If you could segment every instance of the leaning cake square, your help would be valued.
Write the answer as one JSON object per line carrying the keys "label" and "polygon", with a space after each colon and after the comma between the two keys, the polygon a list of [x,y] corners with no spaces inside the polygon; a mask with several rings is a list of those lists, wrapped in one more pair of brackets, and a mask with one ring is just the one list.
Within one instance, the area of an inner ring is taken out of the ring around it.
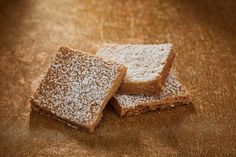
{"label": "leaning cake square", "polygon": [[124,78],[127,68],[120,64],[102,59],[103,58],[97,56],[65,47],[61,47],[54,60],[31,100],[32,105],[32,109],[50,115],[54,118],[76,128],[81,128],[90,132],[94,131],[101,118],[103,110],[109,100],[116,92]]}
{"label": "leaning cake square", "polygon": [[158,109],[162,109],[172,107],[183,104],[187,104],[191,102],[191,98],[189,93],[183,85],[177,80],[173,74],[170,74],[167,78],[164,89],[159,96],[148,96],[142,95],[122,94],[116,94],[110,101],[113,106],[118,114],[121,116],[131,116],[138,115],[142,113]]}
{"label": "leaning cake square", "polygon": [[171,44],[165,44],[143,45],[135,45],[129,44],[125,45],[113,44],[104,44],[102,48],[97,52],[97,55],[117,62],[122,64],[128,68],[127,73],[123,82],[119,88],[117,93],[126,94],[136,94],[155,95],[159,95],[165,83],[168,74],[171,68],[175,55]]}

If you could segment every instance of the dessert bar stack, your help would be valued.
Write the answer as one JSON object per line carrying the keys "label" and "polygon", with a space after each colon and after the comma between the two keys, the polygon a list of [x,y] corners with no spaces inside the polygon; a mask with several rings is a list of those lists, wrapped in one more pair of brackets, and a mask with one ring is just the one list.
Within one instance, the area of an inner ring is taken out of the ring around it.
{"label": "dessert bar stack", "polygon": [[188,92],[170,71],[175,55],[171,44],[147,45],[130,45],[104,44],[100,50],[94,55],[76,50],[66,47],[61,47],[58,52],[55,58],[32,98],[31,97],[32,110],[48,115],[64,123],[76,128],[80,128],[93,133],[101,118],[103,111],[109,100],[118,114],[121,116],[129,116],[138,115],[145,112],[153,110],[171,107],[178,105],[191,103],[191,100]]}
{"label": "dessert bar stack", "polygon": [[128,68],[127,73],[125,77],[123,82],[115,95],[110,101],[114,107],[117,113],[121,116],[127,116],[138,115],[145,112],[153,110],[167,108],[177,106],[175,105],[187,104],[191,102],[191,100],[188,92],[185,88],[175,77],[170,71],[173,62],[175,57],[172,44],[146,45],[126,45],[104,44],[102,48],[97,52],[97,55],[104,57],[122,64]]}

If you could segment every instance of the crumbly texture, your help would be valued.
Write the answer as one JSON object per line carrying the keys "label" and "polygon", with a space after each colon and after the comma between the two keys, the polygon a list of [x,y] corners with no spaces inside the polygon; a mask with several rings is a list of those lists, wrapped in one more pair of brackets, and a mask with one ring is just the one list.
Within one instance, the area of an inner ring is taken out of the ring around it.
{"label": "crumbly texture", "polygon": [[154,95],[158,95],[164,85],[165,81],[173,62],[175,55],[171,44],[147,45],[125,45],[109,44],[105,44],[97,53],[97,55],[101,56],[120,63],[126,66],[128,69],[127,73],[123,82],[118,90],[119,93],[126,94],[137,94]]}
{"label": "crumbly texture", "polygon": [[117,112],[120,116],[127,116],[138,115],[145,112],[153,110],[167,108],[177,106],[175,105],[187,104],[191,102],[191,99],[189,93],[181,83],[177,80],[173,74],[170,74],[167,79],[165,85],[164,89],[159,96],[152,96],[124,94],[117,94],[111,99],[111,103],[114,107]]}
{"label": "crumbly texture", "polygon": [[121,83],[125,75],[126,68],[120,64],[108,61],[96,56],[86,53],[78,51],[65,47],[61,47],[54,61],[51,65],[46,75],[42,80],[41,83],[37,89],[35,94],[31,100],[33,109],[42,113],[48,113],[54,116],[54,118],[61,120],[68,124],[93,132],[102,115],[102,112],[109,99],[113,96]]}

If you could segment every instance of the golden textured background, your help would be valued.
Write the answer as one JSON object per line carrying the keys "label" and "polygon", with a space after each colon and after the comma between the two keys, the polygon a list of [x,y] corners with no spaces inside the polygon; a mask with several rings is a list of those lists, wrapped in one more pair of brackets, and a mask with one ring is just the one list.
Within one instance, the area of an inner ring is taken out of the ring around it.
{"label": "golden textured background", "polygon": [[[94,1],[88,0],[5,0],[0,2],[0,113],[0,156],[80,156],[212,156],[236,156],[236,53],[236,0],[230,0],[114,0]],[[59,47],[63,45],[89,52],[94,53],[103,42],[112,43],[162,43],[169,42],[174,44],[177,55],[173,68],[176,72],[179,79],[184,83],[191,93],[193,98],[193,104],[159,112],[153,112],[130,118],[119,118],[109,105],[106,109],[102,119],[94,134],[89,134],[66,126],[49,118],[31,112],[29,98],[32,94],[38,79],[47,69]]]}

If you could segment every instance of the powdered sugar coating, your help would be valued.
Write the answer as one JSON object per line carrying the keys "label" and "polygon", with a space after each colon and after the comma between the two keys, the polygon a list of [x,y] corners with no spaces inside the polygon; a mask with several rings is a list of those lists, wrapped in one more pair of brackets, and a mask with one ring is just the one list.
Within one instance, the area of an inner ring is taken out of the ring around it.
{"label": "powdered sugar coating", "polygon": [[105,61],[98,57],[88,54],[62,47],[57,55],[55,59],[41,83],[34,96],[33,101],[38,107],[45,109],[49,111],[53,114],[63,119],[65,119],[82,126],[86,126],[91,125],[100,117],[102,109],[102,104],[104,104],[104,101],[120,73],[119,68],[121,68],[121,65],[110,62]]}
{"label": "powdered sugar coating", "polygon": [[167,78],[164,89],[163,90],[159,96],[152,96],[138,95],[120,94],[116,94],[114,97],[117,101],[121,108],[125,108],[130,109],[134,108],[140,105],[145,105],[145,103],[154,102],[160,102],[166,99],[167,98],[177,98],[183,96],[181,97],[186,97],[188,96],[188,92],[187,91],[181,83],[171,74],[167,77]]}
{"label": "powdered sugar coating", "polygon": [[109,44],[105,44],[97,53],[97,55],[107,58],[120,63],[126,66],[128,69],[124,82],[140,82],[151,81],[157,79],[160,75],[165,65],[172,48],[172,44],[147,45],[123,45]]}

